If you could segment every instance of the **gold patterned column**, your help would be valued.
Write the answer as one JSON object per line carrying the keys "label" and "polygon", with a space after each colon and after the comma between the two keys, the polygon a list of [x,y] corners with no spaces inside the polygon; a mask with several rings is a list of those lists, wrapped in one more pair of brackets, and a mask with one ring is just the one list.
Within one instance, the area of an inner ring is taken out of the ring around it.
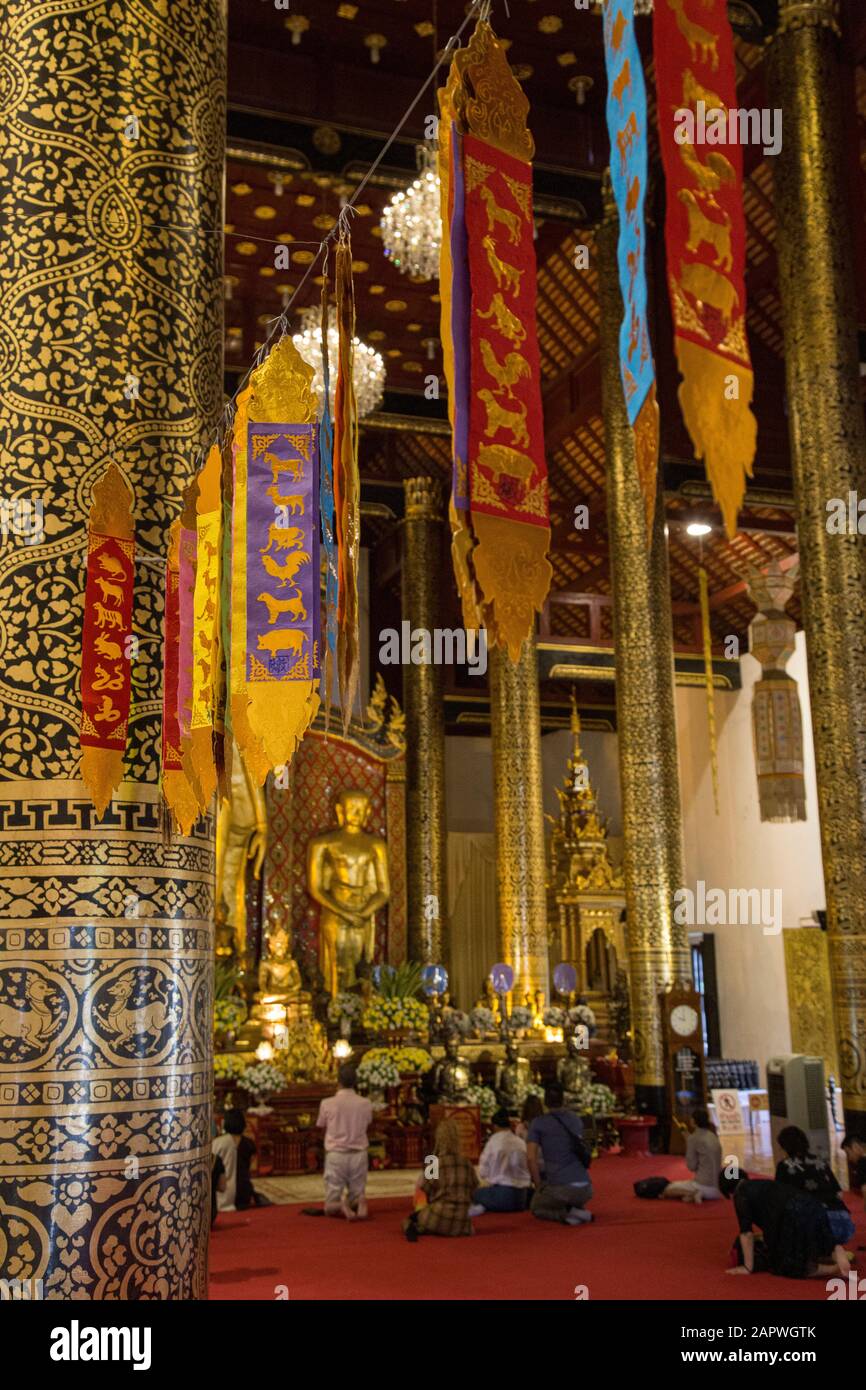
{"label": "gold patterned column", "polygon": [[[446,883],[445,876],[445,742],[443,669],[433,661],[404,666],[404,709],[406,720],[406,809],[408,948],[410,960],[447,965]],[[439,595],[445,569],[441,486],[434,478],[420,477],[404,480],[405,510],[402,580],[403,621],[413,630],[422,629],[431,635],[441,624]]]}
{"label": "gold patterned column", "polygon": [[780,23],[768,57],[771,106],[782,108],[784,139],[773,165],[792,466],[795,495],[828,922],[829,951],[843,1099],[848,1125],[866,1135],[866,550],[861,536],[828,533],[828,502],[840,498],[847,511],[849,492],[866,498],[866,444],[857,351],[856,302],[844,159],[848,131],[844,128],[839,96],[844,86],[838,55],[839,7],[835,0],[780,0]]}
{"label": "gold patterned column", "polygon": [[623,312],[616,256],[618,220],[606,178],[603,219],[596,234],[601,308],[601,358],[606,460],[606,490],[614,622],[616,694],[630,977],[638,1107],[661,1115],[665,1108],[662,1034],[658,995],[666,983],[691,976],[686,928],[673,922],[674,892],[683,884],[682,825],[678,777],[669,586],[663,504],[658,498],[651,545],[647,541],[632,433],[625,407],[619,365],[619,327]]}
{"label": "gold patterned column", "polygon": [[[5,0],[0,58],[0,162],[6,204],[0,232],[0,468],[5,496],[32,504],[42,530],[2,537],[0,568],[0,1279],[40,1282],[45,1299],[186,1299],[206,1296],[210,1172],[213,858],[213,818],[186,837],[166,838],[158,792],[163,568],[167,537],[204,436],[221,415],[221,246],[226,34],[223,0],[173,0],[171,5],[86,0]],[[87,524],[92,485],[111,457],[132,488],[137,541],[131,721],[124,782],[101,822],[79,780],[79,677]]]}
{"label": "gold patterned column", "polygon": [[538,677],[535,638],[525,640],[518,663],[513,664],[504,648],[490,648],[489,659],[492,751],[494,782],[494,816],[499,932],[501,959],[515,970],[514,1001],[522,1005],[527,991],[532,995],[539,989],[549,998],[546,877]]}

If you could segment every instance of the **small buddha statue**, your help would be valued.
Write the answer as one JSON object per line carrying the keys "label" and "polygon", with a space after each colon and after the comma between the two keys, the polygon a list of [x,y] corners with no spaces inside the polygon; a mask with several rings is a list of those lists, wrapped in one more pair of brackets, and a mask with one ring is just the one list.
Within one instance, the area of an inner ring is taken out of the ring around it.
{"label": "small buddha statue", "polygon": [[432,1077],[432,1092],[439,1101],[452,1104],[463,1102],[472,1080],[471,1069],[466,1061],[460,1056],[458,1035],[452,1032],[447,1038],[444,1046],[445,1056],[435,1064]]}
{"label": "small buddha statue", "polygon": [[268,939],[268,948],[259,965],[258,978],[258,989],[254,996],[255,1003],[250,1015],[255,1018],[265,1017],[265,1010],[276,1005],[285,1005],[297,1001],[302,993],[302,983],[298,966],[291,954],[289,932],[281,925],[273,930]]}
{"label": "small buddha statue", "polygon": [[494,1087],[499,1104],[511,1113],[518,1113],[530,1079],[530,1068],[528,1060],[520,1056],[513,1038],[509,1037],[505,1044],[505,1058],[497,1064]]}
{"label": "small buddha statue", "polygon": [[237,939],[234,926],[228,921],[228,913],[224,900],[215,911],[215,956],[217,961],[232,965],[237,964]]}
{"label": "small buddha statue", "polygon": [[570,1108],[582,1108],[581,1094],[589,1081],[589,1071],[588,1062],[579,1049],[577,1034],[570,1032],[566,1038],[566,1056],[560,1059],[557,1065],[557,1079],[563,1089],[565,1107]]}

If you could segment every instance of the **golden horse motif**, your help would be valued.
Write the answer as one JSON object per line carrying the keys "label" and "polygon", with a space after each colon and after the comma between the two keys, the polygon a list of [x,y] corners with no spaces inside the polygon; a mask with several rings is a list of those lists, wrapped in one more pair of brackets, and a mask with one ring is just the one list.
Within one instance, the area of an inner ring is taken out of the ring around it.
{"label": "golden horse motif", "polygon": [[530,441],[526,423],[527,407],[523,402],[518,403],[517,409],[509,410],[500,403],[489,389],[485,388],[478,391],[478,398],[486,409],[487,419],[484,437],[492,437],[502,430],[508,431],[516,444],[528,449]]}
{"label": "golden horse motif", "polygon": [[505,228],[511,245],[519,245],[521,230],[519,215],[501,207],[497,202],[493,193],[486,185],[482,185],[479,190],[479,195],[486,205],[488,232],[492,233],[495,229],[496,223],[501,222]]}
{"label": "golden horse motif", "polygon": [[494,295],[490,305],[486,312],[478,314],[478,318],[484,320],[492,320],[500,333],[511,342],[515,348],[521,347],[526,337],[526,329],[520,320],[510,311],[505,303],[501,293],[497,291]]}

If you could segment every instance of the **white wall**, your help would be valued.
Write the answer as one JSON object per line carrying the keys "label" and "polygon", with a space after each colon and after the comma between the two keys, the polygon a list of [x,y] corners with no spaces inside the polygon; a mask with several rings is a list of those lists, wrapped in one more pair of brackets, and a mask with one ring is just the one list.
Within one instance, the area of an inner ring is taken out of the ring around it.
{"label": "white wall", "polygon": [[[787,825],[760,822],[751,725],[751,689],[760,676],[760,665],[748,654],[741,659],[742,689],[738,692],[716,692],[720,815],[715,815],[709,761],[709,750],[704,691],[678,687],[676,697],[687,887],[694,889],[699,878],[709,887],[781,889],[783,927],[795,927],[825,905],[804,639],[802,631],[786,671],[797,680],[803,721],[807,821]],[[756,1058],[763,1067],[768,1056],[791,1049],[782,936],[765,935],[760,925],[711,927],[715,935],[723,1055],[734,1058]]]}
{"label": "white wall", "polygon": [[[709,887],[782,890],[783,927],[795,927],[825,905],[804,639],[798,632],[796,651],[786,669],[798,682],[804,731],[807,821],[780,825],[760,822],[751,725],[751,692],[761,668],[749,654],[741,659],[742,690],[716,693],[720,814],[716,816],[713,803],[705,693],[702,687],[677,687],[676,696],[686,884],[694,891],[699,878]],[[791,1049],[782,936],[764,935],[761,926],[708,926],[715,936],[723,1056],[739,1059],[757,1058],[762,1070],[768,1056]],[[449,831],[488,832],[493,830],[493,796],[490,739],[458,737],[446,739],[447,806]],[[621,812],[616,735],[589,731],[581,733],[581,744],[602,813],[609,818],[612,858],[620,859]],[[558,805],[554,789],[561,784],[572,741],[566,730],[542,738],[545,810],[556,815]]]}

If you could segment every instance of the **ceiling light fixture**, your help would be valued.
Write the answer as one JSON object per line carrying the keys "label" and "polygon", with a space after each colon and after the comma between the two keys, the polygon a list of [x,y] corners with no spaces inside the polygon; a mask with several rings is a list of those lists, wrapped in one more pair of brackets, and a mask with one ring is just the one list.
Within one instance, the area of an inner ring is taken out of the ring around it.
{"label": "ceiling light fixture", "polygon": [[712,528],[709,524],[702,522],[690,522],[686,528],[687,534],[694,537],[702,537],[711,533]]}
{"label": "ceiling light fixture", "polygon": [[[361,419],[380,406],[384,395],[385,365],[380,354],[356,337],[353,340],[353,379],[358,415]],[[314,370],[312,388],[321,399],[323,383],[321,344],[321,317],[319,307],[312,306],[301,312],[301,330],[293,336],[293,342],[301,356]],[[327,340],[330,370],[330,403],[333,411],[339,342],[335,307],[330,305]]]}
{"label": "ceiling light fixture", "polygon": [[440,189],[435,145],[419,145],[416,150],[419,174],[406,191],[395,194],[384,209],[380,224],[384,253],[401,272],[425,282],[438,277],[441,240]]}

